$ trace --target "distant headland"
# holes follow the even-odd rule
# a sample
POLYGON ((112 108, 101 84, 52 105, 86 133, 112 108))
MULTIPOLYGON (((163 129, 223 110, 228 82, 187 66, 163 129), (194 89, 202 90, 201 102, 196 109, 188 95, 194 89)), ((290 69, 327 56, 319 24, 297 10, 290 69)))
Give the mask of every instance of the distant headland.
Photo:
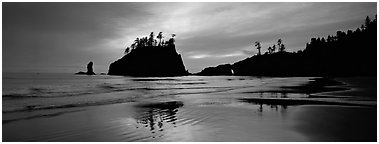
POLYGON ((361 27, 356 29, 355 31, 349 30, 347 32, 337 31, 336 35, 325 38, 312 38, 310 43, 306 43, 306 48, 297 52, 286 52, 286 48, 281 38, 277 42, 277 43, 267 48, 267 52, 261 55, 261 46, 259 41, 253 43, 253 44, 259 52, 255 55, 232 64, 224 64, 213 67, 209 67, 194 75, 202 75, 206 76, 215 75, 226 75, 249 76, 376 76, 377 60, 376 62, 377 44, 377 21, 376 17, 372 21, 367 15, 365 22, 361 27))
POLYGON ((124 56, 120 59, 110 64, 109 68, 108 75, 136 76, 155 76, 159 77, 166 76, 184 76, 189 74, 184 65, 180 54, 177 53, 175 47, 175 34, 172 34, 168 41, 165 41, 162 32, 159 32, 156 40, 155 37, 154 32, 151 32, 149 36, 150 37, 136 38, 133 44, 125 49, 124 56))

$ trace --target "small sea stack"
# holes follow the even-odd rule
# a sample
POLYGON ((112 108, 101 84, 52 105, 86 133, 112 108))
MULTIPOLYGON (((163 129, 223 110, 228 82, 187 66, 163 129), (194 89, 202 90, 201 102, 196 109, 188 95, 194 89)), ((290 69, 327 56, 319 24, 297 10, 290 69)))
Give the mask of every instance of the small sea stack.
POLYGON ((74 74, 83 75, 96 75, 96 73, 94 73, 93 68, 93 63, 91 60, 87 65, 87 72, 83 72, 81 71, 74 74))

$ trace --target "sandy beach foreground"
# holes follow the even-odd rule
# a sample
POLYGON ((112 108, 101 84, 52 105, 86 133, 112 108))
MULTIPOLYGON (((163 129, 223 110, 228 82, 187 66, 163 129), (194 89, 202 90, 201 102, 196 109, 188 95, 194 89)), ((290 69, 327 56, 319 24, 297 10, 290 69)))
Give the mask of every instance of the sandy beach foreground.
MULTIPOLYGON (((151 98, 133 102, 93 106, 58 109, 48 109, 29 112, 6 113, 3 117, 3 141, 133 141, 195 141, 209 142, 233 141, 256 142, 267 141, 271 142, 296 141, 325 141, 329 142, 340 141, 377 141, 376 124, 376 96, 373 90, 363 90, 357 85, 344 81, 347 85, 356 87, 348 91, 344 91, 343 95, 363 95, 375 101, 365 105, 345 103, 335 103, 313 101, 295 100, 289 103, 287 99, 267 99, 245 98, 246 92, 242 94, 235 92, 205 93, 176 95, 164 97, 151 98)), ((341 96, 341 92, 337 93, 330 92, 326 93, 312 93, 313 97, 320 97, 341 96)), ((297 95, 289 93, 285 97, 297 97, 297 95)))
POLYGON ((238 105, 220 106, 200 106, 186 105, 181 107, 174 103, 170 103, 172 108, 163 109, 145 108, 130 104, 116 104, 104 106, 90 107, 81 111, 64 114, 58 116, 41 118, 15 122, 3 125, 3 141, 376 141, 376 109, 372 108, 348 106, 295 106, 284 109, 282 107, 276 108, 272 108, 268 106, 263 106, 263 112, 255 111, 255 106, 238 105))

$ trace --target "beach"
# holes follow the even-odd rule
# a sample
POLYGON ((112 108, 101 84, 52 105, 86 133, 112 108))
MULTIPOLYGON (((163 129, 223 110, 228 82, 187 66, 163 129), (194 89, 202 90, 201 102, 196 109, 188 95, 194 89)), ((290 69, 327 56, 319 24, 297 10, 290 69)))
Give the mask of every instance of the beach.
POLYGON ((377 65, 377 2, 227 2, 167 2, 163 3, 131 1, 114 3, 105 1, 100 3, 9 2, 3 2, 2 89, 2 142, 9 142, 377 142, 377 65))
MULTIPOLYGON (((185 81, 186 84, 192 83, 190 87, 177 89, 172 88, 153 92, 153 96, 147 98, 148 93, 144 91, 145 98, 113 103, 105 103, 86 105, 75 105, 63 107, 47 107, 14 112, 3 112, 3 141, 74 141, 81 142, 104 141, 120 141, 199 142, 296 142, 318 141, 323 142, 366 141, 376 141, 376 89, 361 90, 362 83, 349 83, 349 80, 341 80, 336 83, 318 78, 262 78, 236 77, 195 77, 196 81, 185 81), (202 83, 209 83, 201 88, 193 88, 202 83), (317 90, 307 95, 307 89, 317 90), (319 80, 327 86, 320 86, 320 82, 314 82, 319 80), (234 88, 229 85, 232 80, 232 85, 241 87, 234 88), (226 83, 220 84, 220 79, 226 83), (220 85, 224 88, 213 87, 220 85)), ((98 94, 104 97, 108 95, 118 95, 127 94, 123 91, 98 94)), ((364 79, 363 83, 371 82, 377 80, 372 78, 357 78, 355 79, 364 79)), ((138 79, 140 81, 157 83, 157 79, 138 79)), ((164 82, 173 81, 166 78, 164 82)))

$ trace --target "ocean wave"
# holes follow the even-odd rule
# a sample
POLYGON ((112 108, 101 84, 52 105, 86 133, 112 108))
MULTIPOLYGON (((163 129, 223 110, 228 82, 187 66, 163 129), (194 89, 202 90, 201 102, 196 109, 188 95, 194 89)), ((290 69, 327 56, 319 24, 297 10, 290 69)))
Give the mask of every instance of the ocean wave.
MULTIPOLYGON (((146 98, 146 97, 129 96, 124 98, 114 99, 103 100, 95 101, 88 101, 77 103, 71 103, 56 105, 50 104, 52 105, 28 105, 23 107, 15 108, 17 109, 4 110, 3 108, 3 113, 11 113, 16 112, 31 111, 40 110, 55 109, 68 108, 79 107, 83 107, 99 105, 103 105, 120 103, 133 102, 137 101, 140 99, 146 98)), ((151 98, 156 98, 170 96, 180 95, 201 94, 212 93, 223 92, 232 90, 234 89, 222 88, 220 89, 214 89, 207 91, 186 92, 166 93, 154 95, 150 95, 148 98, 153 99, 151 98)))
POLYGON ((299 98, 241 98, 240 101, 250 103, 256 104, 275 105, 289 106, 298 105, 335 105, 354 106, 359 106, 376 107, 376 105, 372 105, 371 103, 358 103, 354 101, 339 100, 333 99, 319 99, 299 98))
POLYGON ((80 103, 74 103, 58 105, 29 105, 24 107, 11 110, 8 110, 4 111, 3 109, 3 113, 23 112, 28 111, 42 110, 55 109, 67 108, 82 107, 100 105, 112 104, 119 103, 129 102, 133 102, 136 100, 130 99, 115 99, 113 100, 102 101, 90 102, 91 101, 80 103))
MULTIPOLYGON (((3 96, 3 100, 16 99, 40 98, 51 98, 66 97, 81 96, 93 94, 102 94, 115 92, 128 91, 157 91, 178 90, 193 90, 200 89, 198 90, 214 89, 218 89, 233 88, 233 87, 213 87, 207 86, 185 87, 132 87, 130 88, 122 86, 116 85, 100 85, 96 88, 89 90, 84 90, 86 89, 75 91, 47 91, 49 90, 43 91, 45 90, 40 89, 38 93, 34 91, 35 92, 23 93, 8 93, 1 95, 3 96)), ((233 89, 240 88, 242 87, 234 87, 235 88, 233 89)))
POLYGON ((135 78, 137 79, 132 79, 132 81, 192 81, 190 80, 181 79, 169 78, 135 78))
POLYGON ((367 105, 365 101, 359 102, 345 100, 350 97, 321 97, 318 95, 310 95, 314 93, 326 91, 342 91, 350 88, 340 83, 323 79, 295 78, 290 79, 284 78, 270 78, 256 79, 249 77, 197 77, 193 79, 159 78, 143 78, 133 79, 121 77, 118 79, 107 80, 101 79, 81 81, 76 81, 72 80, 68 85, 58 85, 42 87, 46 85, 39 85, 24 89, 18 93, 14 90, 3 93, 3 104, 7 105, 3 109, 3 113, 56 109, 102 105, 120 103, 135 102, 144 99, 151 99, 168 98, 197 94, 219 94, 223 98, 237 99, 242 97, 251 98, 250 100, 246 99, 242 100, 243 102, 275 104, 341 104, 354 103, 351 105, 367 105))
POLYGON ((158 84, 167 85, 201 85, 208 84, 208 82, 182 82, 180 83, 160 83, 158 84))
POLYGON ((4 124, 17 121, 24 120, 34 119, 36 118, 51 117, 62 115, 67 113, 76 112, 83 111, 81 110, 72 110, 70 111, 64 111, 52 113, 44 114, 40 114, 29 116, 16 118, 10 119, 3 119, 2 122, 4 124))

